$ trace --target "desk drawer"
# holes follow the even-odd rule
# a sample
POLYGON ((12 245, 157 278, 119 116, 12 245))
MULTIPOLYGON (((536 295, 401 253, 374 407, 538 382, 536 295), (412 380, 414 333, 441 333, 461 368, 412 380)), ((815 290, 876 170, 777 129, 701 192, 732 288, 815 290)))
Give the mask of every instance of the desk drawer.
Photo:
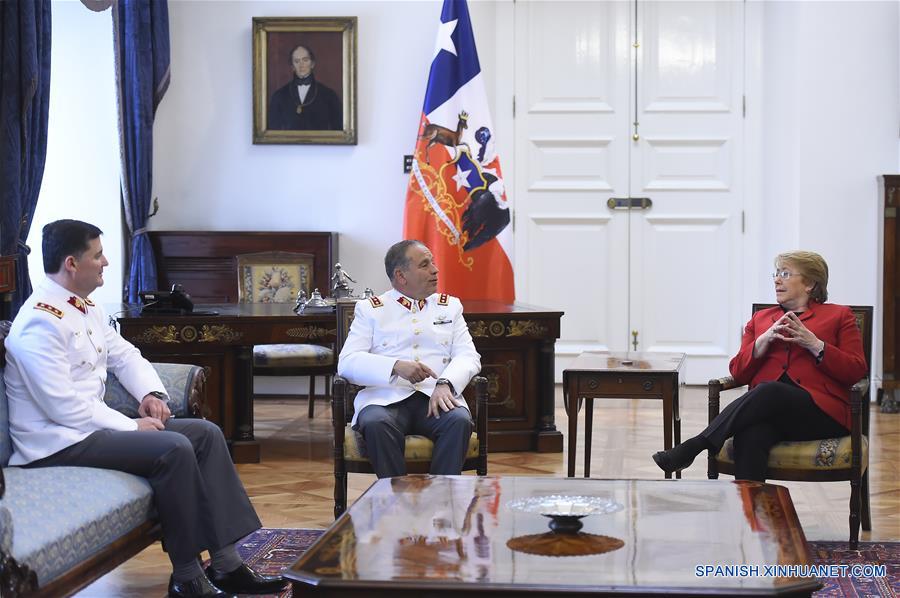
POLYGON ((577 388, 578 395, 590 396, 590 395, 611 397, 620 396, 632 396, 636 395, 659 396, 662 391, 664 376, 657 374, 629 373, 597 374, 584 374, 578 375, 577 388))

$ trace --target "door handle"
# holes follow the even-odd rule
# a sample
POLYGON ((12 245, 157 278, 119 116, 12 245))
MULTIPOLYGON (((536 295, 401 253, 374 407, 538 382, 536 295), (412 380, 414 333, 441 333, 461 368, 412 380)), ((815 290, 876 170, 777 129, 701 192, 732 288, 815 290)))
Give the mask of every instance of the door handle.
POLYGON ((652 207, 652 200, 647 197, 628 197, 624 198, 608 198, 607 205, 609 209, 639 209, 644 210, 652 207))

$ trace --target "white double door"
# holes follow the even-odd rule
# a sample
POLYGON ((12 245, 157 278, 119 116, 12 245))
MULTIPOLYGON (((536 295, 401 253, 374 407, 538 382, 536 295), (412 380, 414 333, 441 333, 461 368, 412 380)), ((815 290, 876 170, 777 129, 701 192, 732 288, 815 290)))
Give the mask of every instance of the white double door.
POLYGON ((520 1, 515 4, 516 171, 515 182, 517 277, 528 302, 564 309, 561 340, 557 344, 557 367, 559 371, 583 350, 684 352, 689 356, 681 380, 697 384, 725 374, 747 307, 741 305, 743 110, 743 4, 739 2, 619 1, 599 2, 520 1), (626 208, 627 203, 645 204, 648 197, 651 207, 626 208))

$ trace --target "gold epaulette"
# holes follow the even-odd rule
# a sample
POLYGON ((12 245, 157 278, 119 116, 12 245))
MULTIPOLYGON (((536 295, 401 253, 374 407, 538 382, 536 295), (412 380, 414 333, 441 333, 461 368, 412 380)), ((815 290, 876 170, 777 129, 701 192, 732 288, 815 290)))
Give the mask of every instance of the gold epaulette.
POLYGON ((449 303, 449 295, 446 293, 441 293, 437 302, 438 305, 447 306, 449 303))
POLYGON ((48 304, 39 302, 35 304, 34 309, 44 311, 53 315, 60 319, 63 318, 64 314, 61 310, 48 304))
POLYGON ((383 306, 383 302, 381 301, 379 297, 373 295, 373 296, 369 297, 370 304, 371 304, 373 308, 379 308, 383 306))

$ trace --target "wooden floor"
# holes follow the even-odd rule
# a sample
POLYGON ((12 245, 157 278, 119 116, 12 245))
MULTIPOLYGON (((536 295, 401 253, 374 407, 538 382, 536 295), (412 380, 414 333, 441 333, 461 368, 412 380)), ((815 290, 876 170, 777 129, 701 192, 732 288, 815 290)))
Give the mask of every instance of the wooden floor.
MULTIPOLYGON (((333 520, 333 483, 331 459, 330 408, 321 400, 313 420, 307 418, 305 401, 265 400, 255 406, 256 434, 262 445, 262 463, 238 466, 239 472, 264 527, 326 528, 333 520)), ((662 420, 660 403, 644 400, 595 401, 591 476, 609 478, 659 479, 662 475, 649 456, 662 447, 662 420)), ((861 533, 861 540, 900 540, 900 415, 883 415, 875 407, 872 411, 870 478, 873 531, 861 533)), ((808 540, 847 540, 848 534, 849 482, 805 483, 779 482, 789 488, 808 540)), ((95 597, 164 597, 170 570, 169 561, 157 543, 77 595, 95 597)), ((489 474, 540 476, 565 476, 566 453, 492 453, 489 457, 489 474)), ((699 432, 706 425, 706 387, 686 387, 682 392, 683 414, 682 432, 684 439, 699 432)), ((350 500, 355 500, 374 480, 374 476, 354 474, 350 475, 350 500)), ((683 475, 688 479, 706 479, 704 453, 683 475)), ((565 433, 568 420, 561 406, 556 412, 556 427, 565 433)), ((582 454, 579 448, 577 475, 581 475, 582 454)), ((561 390, 557 387, 557 405, 562 405, 561 390)), ((733 390, 723 401, 736 397, 733 390)))

